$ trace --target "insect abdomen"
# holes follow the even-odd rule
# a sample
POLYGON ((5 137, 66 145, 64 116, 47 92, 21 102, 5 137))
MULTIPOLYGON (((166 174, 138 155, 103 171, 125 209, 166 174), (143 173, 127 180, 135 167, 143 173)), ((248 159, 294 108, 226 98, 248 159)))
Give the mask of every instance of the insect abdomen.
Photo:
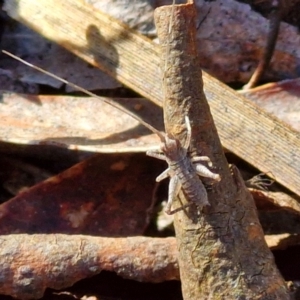
POLYGON ((171 168, 178 178, 181 184, 183 190, 188 200, 193 202, 201 208, 206 205, 209 205, 207 194, 206 190, 202 182, 196 172, 192 164, 189 159, 186 157, 177 162, 170 165, 171 168))

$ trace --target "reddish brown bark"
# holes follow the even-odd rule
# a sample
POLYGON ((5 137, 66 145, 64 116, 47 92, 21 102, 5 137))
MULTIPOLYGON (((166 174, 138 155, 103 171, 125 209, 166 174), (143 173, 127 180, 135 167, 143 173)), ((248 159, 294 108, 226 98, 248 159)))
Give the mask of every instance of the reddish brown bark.
POLYGON ((118 238, 95 237, 79 235, 65 235, 61 234, 41 235, 11 234, 0 238, 1 245, 0 250, 0 293, 23 299, 37 299, 42 297, 46 288, 61 289, 70 286, 79 280, 99 273, 103 270, 114 271, 122 277, 139 281, 156 282, 179 279, 176 243, 175 238, 154 238, 140 237, 118 238))
MULTIPOLYGON (((288 299, 289 297, 284 281, 277 269, 272 255, 265 242, 263 232, 260 225, 253 199, 245 187, 238 170, 234 167, 230 170, 224 155, 203 89, 202 75, 199 66, 195 42, 195 9, 192 3, 187 5, 165 6, 156 10, 155 19, 161 46, 161 66, 163 73, 164 90, 165 94, 164 107, 164 118, 167 133, 171 134, 180 140, 181 144, 185 142, 186 131, 184 121, 184 117, 187 113, 191 121, 193 135, 191 149, 193 154, 209 156, 216 167, 215 172, 221 175, 221 182, 210 185, 211 181, 202 179, 207 188, 210 206, 200 213, 194 205, 176 214, 175 219, 175 227, 179 253, 180 274, 184 299, 288 299)), ((182 205, 188 202, 181 193, 182 205)))

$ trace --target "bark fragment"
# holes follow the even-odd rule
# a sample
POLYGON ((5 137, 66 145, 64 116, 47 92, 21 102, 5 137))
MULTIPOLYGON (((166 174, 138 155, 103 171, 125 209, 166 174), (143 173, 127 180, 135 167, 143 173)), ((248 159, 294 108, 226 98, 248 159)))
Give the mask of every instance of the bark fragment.
MULTIPOLYGON (((211 159, 222 179, 219 183, 209 186, 209 181, 202 179, 207 186, 210 207, 199 213, 195 206, 191 206, 184 211, 176 213, 174 221, 179 252, 180 275, 182 282, 183 297, 187 299, 289 299, 288 293, 283 279, 276 268, 273 257, 266 244, 258 218, 253 199, 244 184, 238 171, 234 166, 231 172, 226 161, 204 92, 201 72, 198 68, 198 59, 195 44, 195 10, 193 4, 159 7, 155 13, 155 20, 161 45, 161 67, 163 75, 165 97, 164 104, 164 117, 166 132, 178 138, 183 145, 186 133, 184 123, 184 117, 187 113, 191 121, 193 135, 191 149, 191 153, 199 155, 207 155, 211 159)), ((181 206, 188 203, 181 193, 181 206)))
POLYGON ((70 286, 79 280, 99 273, 103 270, 114 271, 124 278, 155 283, 179 278, 176 243, 175 238, 154 238, 140 237, 118 238, 95 237, 80 235, 65 235, 61 234, 41 235, 12 234, 0 237, 0 294, 10 295, 22 299, 37 299, 42 297, 46 288, 61 289, 70 286))
MULTIPOLYGON (((5 294, 17 297, 21 299, 32 299, 41 297, 46 288, 61 289, 70 286, 81 279, 98 274, 102 270, 115 272, 122 277, 139 281, 157 283, 172 280, 180 280, 177 258, 177 246, 175 237, 163 238, 131 237, 121 238, 93 237, 89 236, 56 234, 49 235, 37 234, 33 235, 23 234, 13 234, 0 237, 1 246, 0 251, 0 294, 5 294)), ((299 243, 299 235, 272 235, 265 238, 272 249, 282 249, 287 246, 299 243)), ((204 267, 207 262, 203 261, 204 267)))

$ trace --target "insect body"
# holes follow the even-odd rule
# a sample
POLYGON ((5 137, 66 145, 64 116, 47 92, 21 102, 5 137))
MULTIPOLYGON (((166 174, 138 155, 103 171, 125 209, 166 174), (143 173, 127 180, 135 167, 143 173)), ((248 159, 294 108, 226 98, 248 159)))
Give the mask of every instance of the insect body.
POLYGON ((186 115, 185 119, 187 130, 187 138, 184 146, 182 146, 178 140, 167 135, 165 136, 165 140, 160 147, 163 154, 158 152, 148 151, 147 155, 164 160, 168 163, 168 168, 155 179, 158 182, 168 177, 170 177, 168 200, 165 211, 168 214, 173 214, 179 210, 177 209, 172 211, 171 209, 173 201, 179 192, 180 188, 182 188, 188 200, 195 204, 200 208, 209 204, 206 190, 198 175, 205 177, 211 178, 217 181, 220 181, 220 176, 211 172, 207 167, 200 163, 202 161, 207 161, 209 166, 213 166, 208 156, 198 156, 190 158, 188 155, 188 150, 191 139, 191 129, 189 119, 186 115))

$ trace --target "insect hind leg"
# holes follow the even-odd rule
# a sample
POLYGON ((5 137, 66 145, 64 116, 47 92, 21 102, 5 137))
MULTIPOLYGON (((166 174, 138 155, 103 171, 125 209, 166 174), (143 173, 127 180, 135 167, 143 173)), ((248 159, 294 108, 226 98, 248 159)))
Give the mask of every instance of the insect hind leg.
POLYGON ((191 162, 194 163, 196 162, 203 161, 207 162, 208 166, 210 167, 214 166, 213 165, 209 157, 207 156, 195 156, 191 158, 191 162))
POLYGON ((172 177, 170 175, 170 168, 168 168, 160 174, 156 179, 156 182, 159 182, 163 180, 168 177, 172 177))
POLYGON ((175 198, 178 194, 181 187, 181 185, 179 179, 176 175, 175 175, 170 178, 168 194, 168 201, 166 205, 165 212, 170 215, 174 213, 171 210, 172 205, 175 198))
POLYGON ((184 142, 183 148, 187 151, 190 145, 192 133, 191 128, 189 117, 186 114, 185 119, 185 121, 187 132, 185 143, 184 142))

